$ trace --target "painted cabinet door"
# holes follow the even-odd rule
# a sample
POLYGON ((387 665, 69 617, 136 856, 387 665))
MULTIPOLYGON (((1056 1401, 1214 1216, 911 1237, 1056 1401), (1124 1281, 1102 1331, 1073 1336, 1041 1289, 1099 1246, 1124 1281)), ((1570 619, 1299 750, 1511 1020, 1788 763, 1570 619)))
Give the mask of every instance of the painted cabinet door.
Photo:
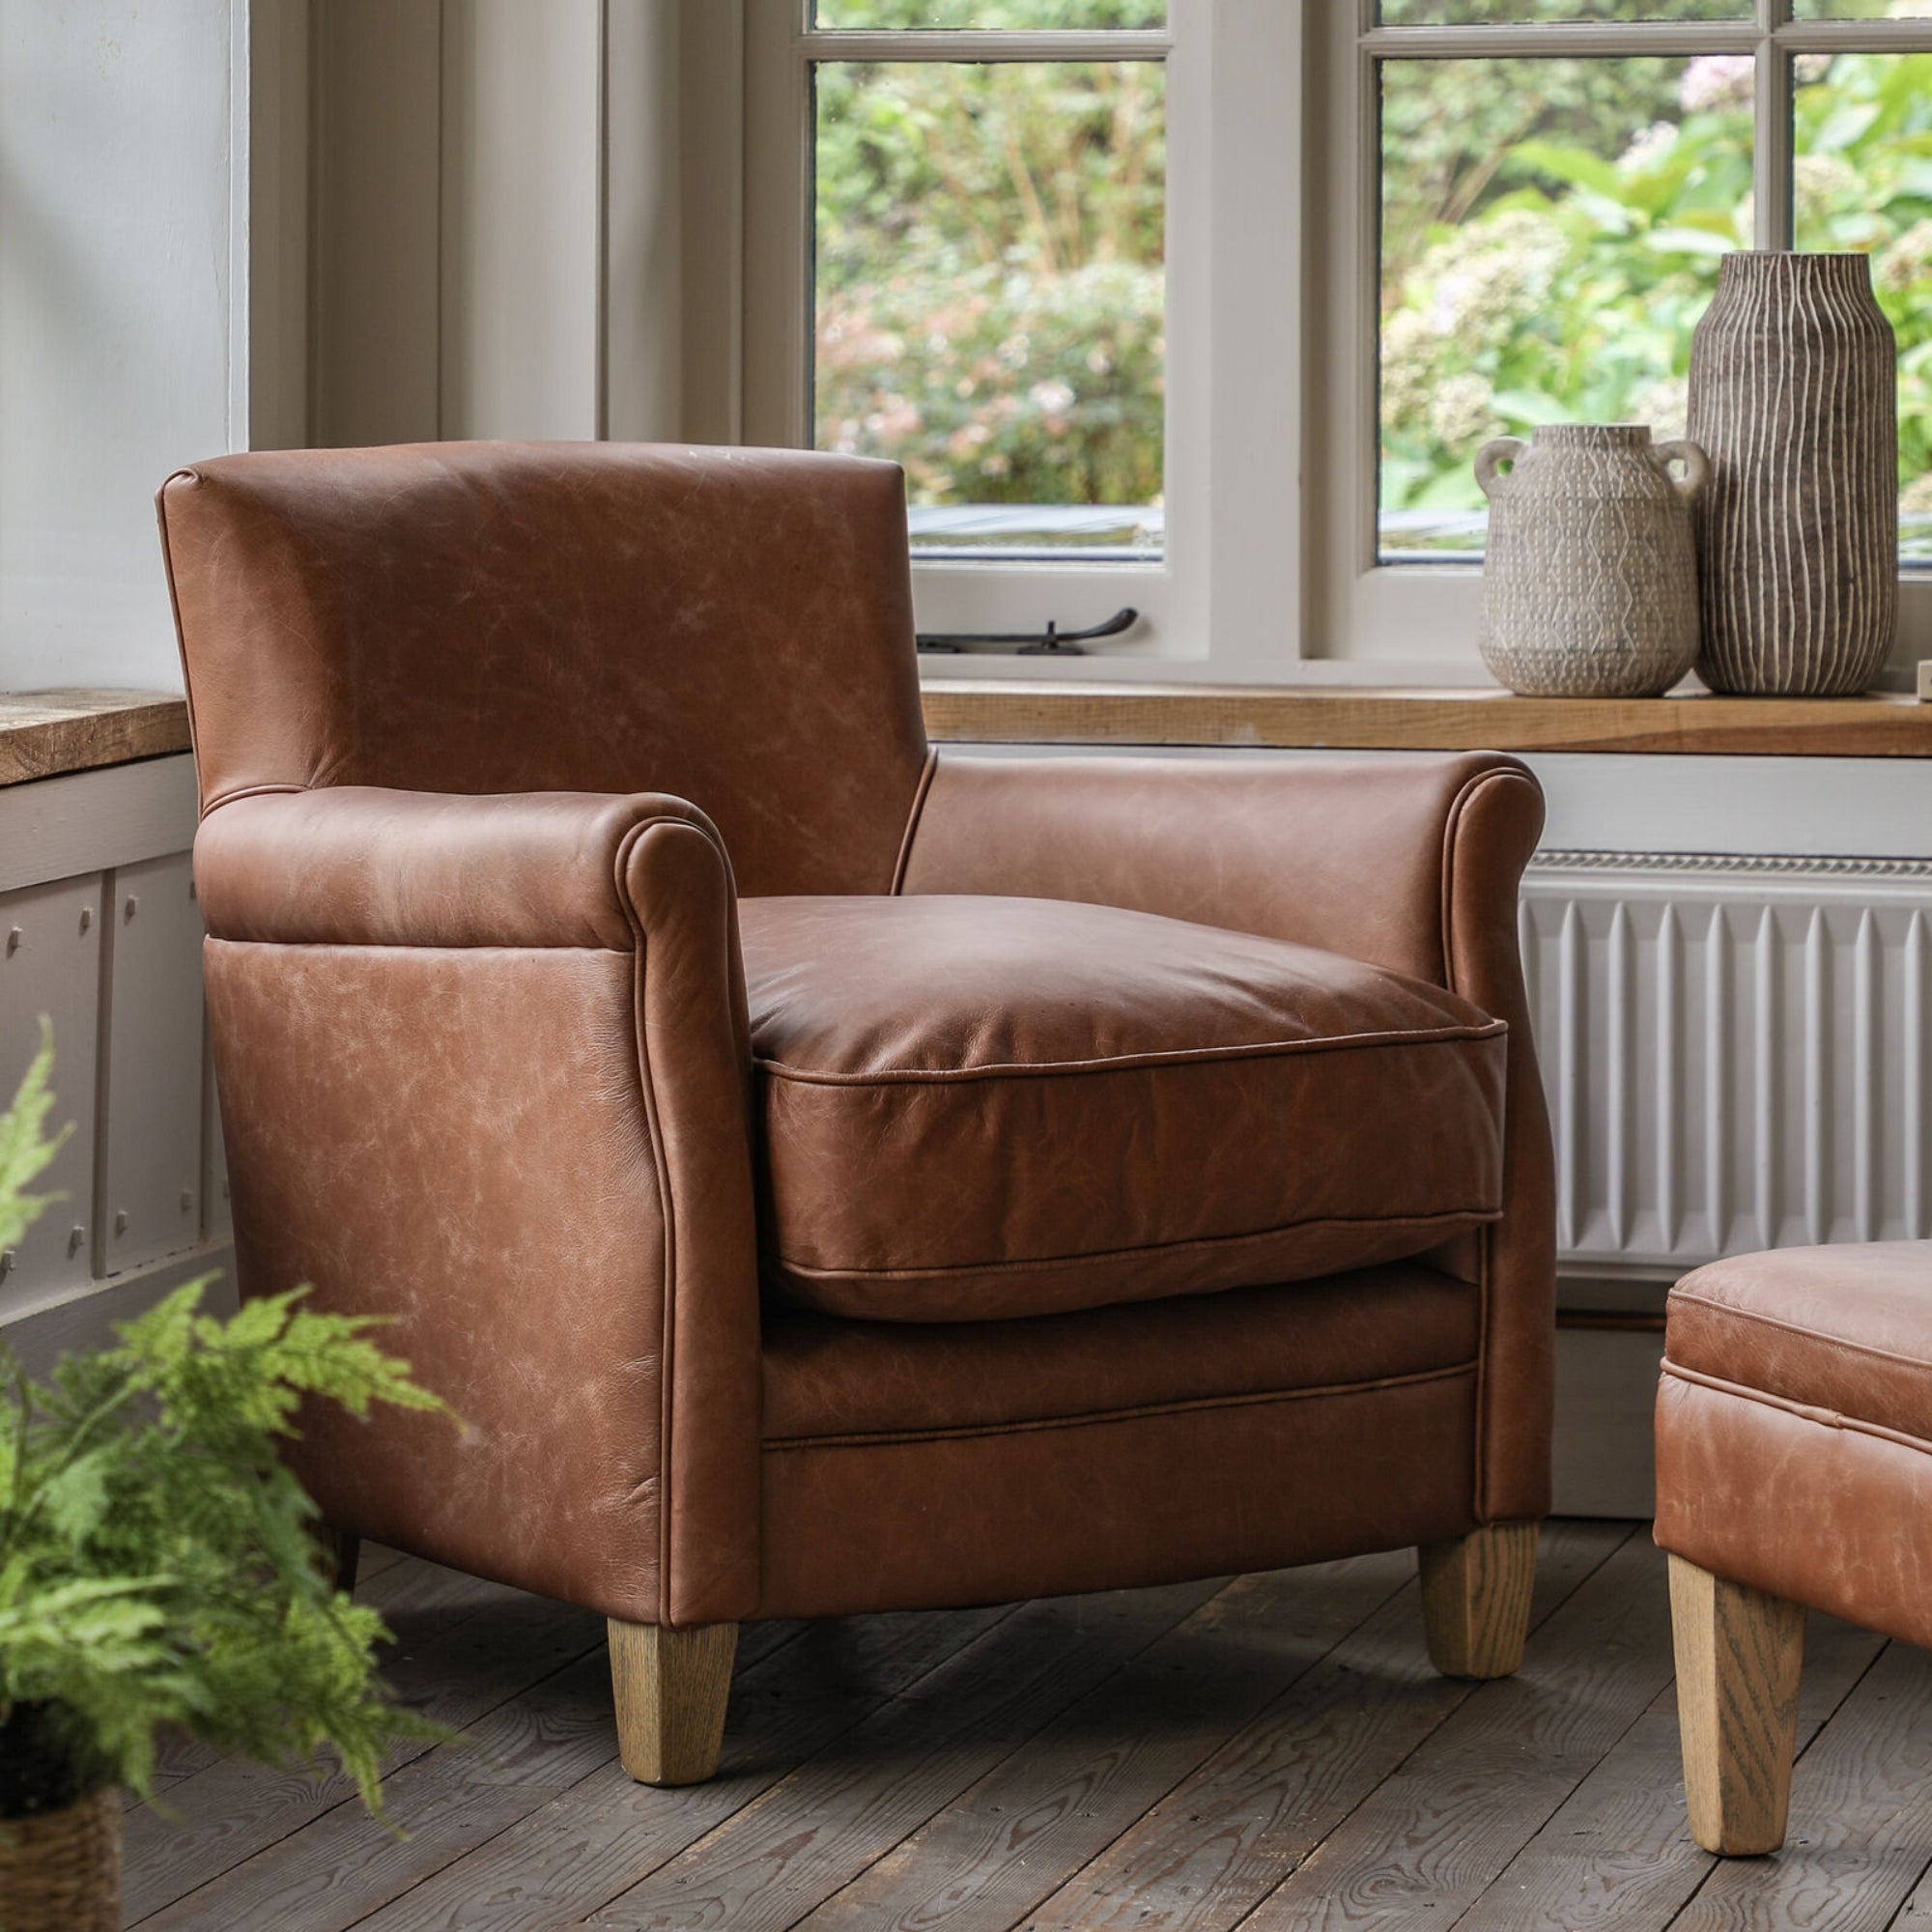
POLYGON ((0 1255, 0 1317, 88 1286, 93 1273, 93 1208, 96 1156, 97 1044, 100 989, 102 879, 94 874, 0 895, 0 1103, 10 1099, 39 1042, 41 1019, 50 1022, 55 1050, 52 1083, 57 1097, 49 1130, 71 1123, 71 1130, 52 1168, 32 1185, 32 1192, 66 1196, 43 1212, 15 1249, 0 1255))
POLYGON ((204 1015, 201 975, 202 923, 193 895, 190 857, 185 852, 119 868, 109 875, 109 976, 101 1208, 104 1220, 99 1271, 105 1276, 193 1248, 202 1240, 204 1015))

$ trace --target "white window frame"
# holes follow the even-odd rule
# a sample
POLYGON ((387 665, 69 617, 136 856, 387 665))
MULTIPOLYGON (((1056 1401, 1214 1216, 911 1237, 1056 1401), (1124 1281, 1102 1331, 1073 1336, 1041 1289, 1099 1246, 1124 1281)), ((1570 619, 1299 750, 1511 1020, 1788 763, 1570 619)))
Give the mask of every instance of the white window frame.
MULTIPOLYGON (((913 572, 919 627, 943 632, 1076 628, 1129 603, 1144 613, 1133 633, 1075 658, 1028 658, 986 652, 926 659, 928 675, 1203 682, 1486 685, 1475 644, 1480 568, 1467 564, 1382 564, 1376 560, 1376 320, 1379 306, 1378 59, 1450 55, 1745 53, 1757 56, 1759 128, 1787 127, 1791 54, 1932 49, 1932 20, 1793 21, 1791 0, 1755 0, 1755 17, 1742 21, 1378 28, 1373 0, 1169 0, 1169 27, 1158 34, 851 33, 811 28, 810 0, 694 0, 702 13, 742 7, 742 250, 734 251, 731 304, 743 323, 730 421, 741 441, 797 446, 808 439, 810 335, 810 65, 815 59, 1102 59, 1154 53, 1168 74, 1166 554, 1160 563, 916 561, 913 572)), ((1776 139, 1756 142, 1758 246, 1781 237, 1790 204, 1789 156, 1776 139)), ((1903 573, 1894 679, 1932 649, 1932 574, 1903 573)))
POLYGON ((1297 286, 1300 142, 1294 116, 1282 108, 1298 96, 1301 0, 1169 0, 1169 26, 1153 33, 842 32, 811 27, 810 0, 747 0, 743 429, 748 443, 803 444, 809 428, 811 146, 810 67, 822 59, 1020 60, 1160 59, 1167 69, 1167 381, 1164 555, 1159 563, 915 561, 915 600, 920 629, 940 633, 1080 628, 1130 604, 1143 614, 1132 633, 1078 658, 1040 659, 988 652, 927 659, 936 675, 1118 676, 1126 664, 1138 674, 1218 680, 1274 675, 1293 665, 1298 629, 1300 412, 1297 286))
MULTIPOLYGON (((1379 149, 1378 64, 1381 59, 1548 55, 1748 55, 1756 59, 1755 246, 1785 247, 1791 213, 1791 58, 1802 53, 1932 52, 1932 20, 1794 21, 1791 0, 1755 0, 1754 18, 1733 22, 1534 23, 1505 26, 1377 26, 1375 0, 1337 0, 1310 12, 1307 97, 1311 178, 1348 182, 1349 191, 1309 212, 1308 402, 1311 469, 1333 479, 1334 487, 1309 496, 1309 648, 1349 662, 1376 680, 1406 675, 1453 665, 1480 677, 1475 645, 1481 568, 1471 565, 1378 562, 1378 402, 1374 333, 1379 309, 1379 149)), ((1899 635, 1889 668, 1896 680, 1917 658, 1932 655, 1932 573, 1901 572, 1899 635)))

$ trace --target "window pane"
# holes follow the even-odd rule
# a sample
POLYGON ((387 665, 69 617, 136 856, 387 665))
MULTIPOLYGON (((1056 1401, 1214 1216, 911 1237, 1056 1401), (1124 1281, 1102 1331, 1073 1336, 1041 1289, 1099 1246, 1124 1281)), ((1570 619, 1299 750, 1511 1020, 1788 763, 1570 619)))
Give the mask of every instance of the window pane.
POLYGON ((1544 422, 1642 420, 1668 436, 1683 434, 1690 333, 1715 289, 1719 257, 1751 242, 1752 71, 1748 57, 1689 59, 1392 61, 1382 63, 1382 218, 1380 357, 1380 546, 1383 556, 1480 552, 1488 520, 1469 467, 1483 441, 1544 422))
POLYGON ((815 71, 817 150, 814 439, 820 448, 891 458, 906 468, 915 549, 993 554, 1159 554, 1161 527, 1164 375, 1164 70, 1158 63, 822 63, 815 71))
POLYGON ((815 0, 814 21, 821 28, 850 30, 895 29, 930 30, 1067 30, 1159 29, 1167 24, 1167 0, 815 0))
POLYGON ((1483 25, 1574 21, 1747 21, 1755 15, 1754 0, 1380 0, 1378 17, 1383 25, 1483 25))
POLYGON ((1793 17, 1801 19, 1932 18, 1932 0, 1795 0, 1793 17))
POLYGON ((1858 250, 1871 255, 1874 288, 1897 334, 1901 554, 1909 561, 1932 565, 1932 54, 1799 57, 1796 66, 1795 240, 1801 250, 1858 250))

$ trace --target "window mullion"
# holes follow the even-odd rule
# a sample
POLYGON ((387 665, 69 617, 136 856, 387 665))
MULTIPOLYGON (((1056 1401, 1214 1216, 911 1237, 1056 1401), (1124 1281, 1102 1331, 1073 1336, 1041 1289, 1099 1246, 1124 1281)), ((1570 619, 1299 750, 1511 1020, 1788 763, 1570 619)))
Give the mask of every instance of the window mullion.
POLYGON ((1753 141, 1754 245, 1761 250, 1789 250, 1793 245, 1793 150, 1794 146, 1793 66, 1789 53, 1778 43, 1776 33, 1789 19, 1790 0, 1758 0, 1761 40, 1756 55, 1753 141))

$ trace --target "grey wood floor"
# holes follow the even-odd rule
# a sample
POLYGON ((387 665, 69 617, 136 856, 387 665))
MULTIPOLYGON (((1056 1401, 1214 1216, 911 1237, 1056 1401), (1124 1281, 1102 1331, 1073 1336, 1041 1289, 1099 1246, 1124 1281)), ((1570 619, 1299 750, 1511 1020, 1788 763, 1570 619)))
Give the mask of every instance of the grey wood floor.
POLYGON ((617 1767, 599 1620, 385 1552, 366 1552, 362 1597, 381 1605, 399 1637, 389 1675, 401 1692, 463 1736, 397 1766, 387 1787, 398 1838, 366 1820, 343 1782, 279 1776, 179 1750, 166 1761, 165 1806, 127 1814, 127 1920, 144 1927, 410 1932, 554 1927, 885 1928, 932 1932, 1403 1927, 1465 1932, 1761 1928, 1874 1932, 1932 1916, 1932 1656, 1816 1618, 1809 1634, 1790 1844, 1778 1859, 1719 1864, 1689 1841, 1681 1811, 1663 1567, 1643 1527, 1573 1521, 1546 1530, 1529 1658, 1517 1679, 1472 1689, 1434 1678, 1423 1657, 1412 1555, 1378 1556, 1236 1580, 987 1610, 752 1628, 743 1634, 721 1776, 689 1792, 643 1790, 617 1767))

